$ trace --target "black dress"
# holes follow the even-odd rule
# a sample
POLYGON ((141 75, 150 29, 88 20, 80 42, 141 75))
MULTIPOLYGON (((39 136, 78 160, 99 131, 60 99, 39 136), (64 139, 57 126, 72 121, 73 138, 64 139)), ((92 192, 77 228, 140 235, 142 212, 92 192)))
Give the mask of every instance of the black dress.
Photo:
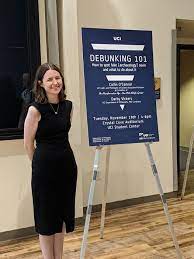
POLYGON ((37 108, 41 115, 41 119, 39 122, 35 140, 36 138, 36 147, 32 161, 32 182, 31 180, 33 200, 34 210, 35 227, 37 232, 42 235, 50 235, 61 232, 63 224, 64 222, 66 227, 66 232, 71 232, 74 230, 75 220, 75 198, 77 175, 77 167, 73 153, 68 140, 68 132, 71 126, 70 119, 70 115, 72 107, 72 102, 66 100, 59 103, 59 108, 57 104, 52 104, 52 107, 48 102, 47 104, 33 103, 31 105, 37 108), (53 107, 56 112, 58 107, 58 114, 55 114, 52 108, 53 107))

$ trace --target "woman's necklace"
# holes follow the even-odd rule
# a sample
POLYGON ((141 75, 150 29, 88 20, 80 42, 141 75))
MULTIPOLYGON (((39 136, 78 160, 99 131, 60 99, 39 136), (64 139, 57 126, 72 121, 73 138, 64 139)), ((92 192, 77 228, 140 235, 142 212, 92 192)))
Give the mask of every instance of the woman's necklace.
POLYGON ((57 109, 56 111, 51 103, 49 103, 50 107, 51 107, 55 114, 56 116, 58 114, 59 108, 59 102, 57 108, 57 109))

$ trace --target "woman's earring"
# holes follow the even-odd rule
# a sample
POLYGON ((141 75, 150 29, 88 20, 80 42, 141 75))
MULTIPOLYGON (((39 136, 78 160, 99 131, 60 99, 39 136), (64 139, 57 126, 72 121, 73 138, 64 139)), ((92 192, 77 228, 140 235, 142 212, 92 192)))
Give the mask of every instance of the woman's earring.
POLYGON ((42 81, 39 80, 38 83, 40 86, 41 87, 43 87, 43 85, 42 81))

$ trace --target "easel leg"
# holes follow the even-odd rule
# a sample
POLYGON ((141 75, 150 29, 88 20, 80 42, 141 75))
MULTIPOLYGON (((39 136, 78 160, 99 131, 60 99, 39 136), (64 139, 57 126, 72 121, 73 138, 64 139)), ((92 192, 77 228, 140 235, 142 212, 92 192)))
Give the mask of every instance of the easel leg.
POLYGON ((104 194, 102 204, 101 219, 100 234, 100 238, 103 239, 104 231, 105 218, 106 206, 107 195, 108 179, 109 168, 110 154, 110 146, 107 146, 106 163, 105 175, 104 188, 104 194))
POLYGON ((185 192, 187 181, 188 175, 190 163, 192 152, 193 143, 194 139, 194 133, 193 131, 191 137, 190 142, 189 151, 186 164, 186 169, 184 175, 183 188, 182 186, 181 201, 184 197, 185 192))
POLYGON ((163 190, 161 185, 160 180, 155 163, 153 159, 152 153, 151 150, 150 145, 149 143, 145 143, 145 144, 147 151, 151 166, 157 185, 161 198, 163 205, 164 211, 168 222, 169 228, 173 241, 176 251, 177 257, 178 259, 182 259, 183 258, 180 250, 179 245, 177 241, 173 226, 171 218, 169 213, 166 199, 164 195, 163 190))
POLYGON ((98 172, 99 161, 100 149, 97 147, 96 147, 94 163, 93 168, 93 178, 90 187, 88 202, 87 207, 86 218, 85 222, 84 231, 82 242, 80 255, 80 259, 84 259, 85 258, 85 254, 87 245, 87 240, 89 228, 90 221, 92 209, 92 206, 94 193, 96 181, 97 176, 98 172))

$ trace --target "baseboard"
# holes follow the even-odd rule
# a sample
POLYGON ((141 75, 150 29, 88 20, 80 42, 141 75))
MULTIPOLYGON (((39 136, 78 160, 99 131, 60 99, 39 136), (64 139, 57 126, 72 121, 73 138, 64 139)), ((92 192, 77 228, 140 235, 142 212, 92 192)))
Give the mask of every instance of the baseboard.
MULTIPOLYGON (((32 227, 30 227, 14 230, 3 232, 0 233, 0 242, 5 241, 11 240, 15 240, 17 241, 19 239, 27 238, 31 237, 36 236, 38 235, 33 225, 32 227)), ((84 217, 78 217, 80 218, 76 218, 75 223, 77 225, 84 225, 84 217)))
MULTIPOLYGON (((138 198, 130 199, 108 203, 106 205, 106 210, 118 209, 119 208, 130 207, 130 206, 139 204, 151 202, 160 200, 160 196, 158 195, 154 195, 150 196, 142 197, 138 198)), ((29 227, 25 228, 14 230, 3 232, 0 233, 0 241, 16 240, 25 238, 33 236, 37 236, 37 234, 34 227, 29 227)), ((87 207, 84 207, 84 217, 82 217, 76 218, 76 225, 84 225, 84 220, 87 207)), ((167 199, 170 198, 176 198, 177 196, 177 192, 169 192, 171 193, 166 193, 165 196, 167 199)), ((92 212, 100 212, 101 210, 101 204, 97 205, 92 206, 92 212)))
MULTIPOLYGON (((135 205, 141 204, 143 203, 147 203, 160 200, 160 196, 158 193, 157 195, 153 195, 149 196, 141 197, 130 199, 119 201, 108 203, 106 205, 106 210, 110 210, 120 208, 129 207, 135 205)), ((165 194, 166 199, 172 198, 176 198, 179 192, 175 191, 174 192, 166 193, 165 194)), ((93 205, 92 208, 92 212, 100 212, 101 210, 101 204, 97 205, 93 205)), ((84 215, 86 212, 87 207, 84 207, 84 215)))
POLYGON ((0 233, 0 241, 14 240, 15 239, 23 238, 37 235, 37 234, 34 227, 32 227, 34 226, 30 227, 14 230, 3 232, 0 233))

